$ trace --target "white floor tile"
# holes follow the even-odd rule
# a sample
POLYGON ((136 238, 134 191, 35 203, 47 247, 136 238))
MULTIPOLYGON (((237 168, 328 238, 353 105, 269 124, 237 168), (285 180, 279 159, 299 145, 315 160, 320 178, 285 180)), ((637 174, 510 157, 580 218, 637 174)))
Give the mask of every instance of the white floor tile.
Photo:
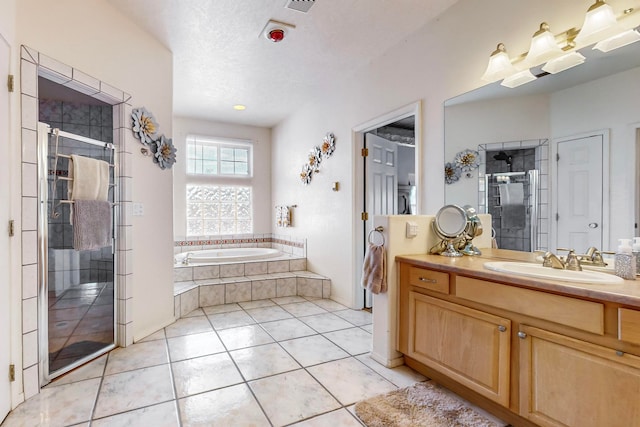
POLYGON ((330 332, 336 330, 352 328, 354 325, 332 313, 324 313, 310 316, 306 316, 299 319, 300 320, 315 330, 320 333, 330 332))
POLYGON ((288 296, 284 297, 280 297, 270 299, 277 304, 281 305, 300 302, 304 302, 307 300, 302 297, 298 296, 288 296))
POLYGON ((168 364, 105 376, 99 394, 94 414, 96 418, 104 417, 175 399, 169 366, 168 364))
POLYGON ((348 405, 364 399, 396 389, 394 385, 372 370, 354 358, 347 358, 307 368, 310 373, 340 401, 342 405, 348 405))
POLYGON ((140 343, 123 348, 117 348, 109 353, 105 374, 108 375, 168 363, 167 345, 165 340, 157 340, 140 343))
POLYGON ((235 311, 233 312, 223 313, 210 315, 208 316, 213 326, 216 330, 219 330, 252 324, 256 323, 248 314, 243 311, 235 311))
POLYGON ((255 321, 260 323, 290 318, 294 317, 286 311, 280 307, 275 305, 272 307, 264 307, 260 308, 248 309, 247 312, 255 321))
POLYGON ((242 302, 238 303, 243 309, 247 310, 257 308, 275 306, 276 304, 270 300, 266 299, 261 300, 251 301, 246 302, 242 302))
POLYGON ((219 305, 214 306, 204 307, 203 310, 207 315, 217 314, 243 310, 239 305, 235 303, 219 305))
POLYGON ((353 328, 330 332, 322 334, 327 338, 352 355, 356 355, 371 352, 372 340, 371 335, 359 328, 355 327, 353 328))
POLYGON ((274 339, 278 341, 296 338, 316 334, 316 332, 300 321, 296 319, 288 319, 271 322, 263 323, 262 326, 274 339))
POLYGON ((326 313, 327 311, 314 304, 310 302, 299 302, 301 303, 286 304, 281 306, 286 310, 293 315, 297 317, 314 315, 326 313))
POLYGON ((233 385, 243 382, 242 378, 231 359, 227 353, 221 353, 172 363, 176 392, 179 398, 187 396, 233 385))
POLYGON ((347 409, 342 409, 324 414, 299 423, 293 424, 292 427, 361 427, 363 426, 347 409))
POLYGON ((349 357, 349 354, 342 350, 327 339, 320 335, 314 335, 280 342, 280 345, 290 354, 303 366, 309 366, 343 358, 349 357))
POLYGON ((353 324, 359 326, 367 325, 372 323, 372 314, 366 311, 362 310, 354 310, 349 309, 345 310, 335 311, 333 313, 339 316, 353 324))
POLYGON ((240 384, 235 386, 196 395, 179 400, 179 407, 183 427, 238 426, 270 427, 270 424, 246 384, 240 384))
POLYGON ((56 379, 46 387, 48 388, 62 385, 93 378, 99 378, 103 376, 108 355, 106 354, 84 365, 79 367, 68 373, 56 379))
POLYGON ((355 357, 361 362, 372 369, 399 388, 407 387, 419 382, 427 380, 427 378, 407 366, 404 365, 393 368, 388 368, 372 359, 368 353, 355 357))
POLYGON ((259 345, 270 343, 274 341, 269 334, 267 334, 259 325, 250 325, 242 327, 226 329, 218 332, 221 339, 228 351, 259 345))
POLYGON ((301 367, 294 359, 277 344, 269 344, 232 351, 229 353, 232 357, 246 381, 254 380, 260 378, 298 369, 301 367))
POLYGON ((305 419, 340 407, 340 405, 325 389, 304 370, 298 370, 250 382, 249 385, 269 418, 274 425, 281 426, 305 419))
POLYGON ((165 328, 166 337, 168 338, 196 333, 207 332, 212 331, 213 329, 206 316, 197 316, 199 317, 182 318, 165 328))
POLYGON ((213 354, 225 351, 225 348, 215 332, 204 332, 206 333, 193 334, 171 338, 167 340, 169 351, 169 355, 172 362, 213 354))
POLYGON ((177 408, 176 401, 168 402, 139 409, 100 419, 92 421, 91 425, 94 427, 133 426, 175 427, 179 426, 178 412, 177 408))
POLYGON ((315 299, 311 301, 311 302, 317 305, 326 310, 331 312, 340 310, 344 310, 349 308, 345 306, 329 299, 315 299))

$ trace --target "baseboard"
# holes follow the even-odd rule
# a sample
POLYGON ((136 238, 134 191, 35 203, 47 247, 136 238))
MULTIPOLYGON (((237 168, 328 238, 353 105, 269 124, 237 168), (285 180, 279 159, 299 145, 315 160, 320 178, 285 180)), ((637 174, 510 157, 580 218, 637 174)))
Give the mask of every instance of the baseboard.
POLYGON ((389 359, 387 357, 379 355, 371 351, 370 356, 374 361, 388 368, 394 368, 399 366, 404 365, 404 357, 401 355, 400 357, 389 359))

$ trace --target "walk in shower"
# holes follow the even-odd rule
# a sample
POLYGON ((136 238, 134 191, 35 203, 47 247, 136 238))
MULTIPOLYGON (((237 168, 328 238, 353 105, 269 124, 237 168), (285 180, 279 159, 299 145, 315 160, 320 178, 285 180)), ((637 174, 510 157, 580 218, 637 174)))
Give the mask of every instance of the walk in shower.
MULTIPOLYGON (((115 261, 114 256, 116 219, 113 207, 117 199, 117 172, 114 145, 110 143, 53 128, 48 124, 40 123, 38 127, 39 185, 39 211, 40 303, 40 329, 41 374, 45 383, 83 363, 115 347, 115 261), (108 197, 110 234, 102 247, 83 249, 86 245, 79 245, 72 213, 74 208, 70 192, 74 178, 70 169, 71 155, 81 156, 85 159, 101 160, 108 164, 108 197)), ((76 169, 76 181, 79 174, 76 169)))
POLYGON ((498 248, 524 251, 545 250, 547 245, 548 203, 547 198, 548 178, 546 164, 548 153, 547 139, 515 142, 479 145, 483 155, 479 180, 479 202, 480 212, 492 214, 492 235, 498 248))

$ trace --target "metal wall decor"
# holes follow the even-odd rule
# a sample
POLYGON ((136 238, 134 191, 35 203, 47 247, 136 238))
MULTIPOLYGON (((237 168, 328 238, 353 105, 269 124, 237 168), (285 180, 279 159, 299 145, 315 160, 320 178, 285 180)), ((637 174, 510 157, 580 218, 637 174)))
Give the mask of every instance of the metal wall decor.
POLYGON ((140 150, 143 155, 152 157, 153 161, 162 169, 170 169, 176 161, 176 149, 172 142, 172 138, 167 138, 164 134, 158 135, 159 126, 152 113, 144 107, 132 109, 132 130, 136 138, 145 146, 140 150))
POLYGON ((302 183, 305 185, 310 184, 313 174, 319 172, 322 161, 332 156, 332 155, 335 150, 335 136, 331 133, 327 133, 323 140, 322 144, 319 146, 315 146, 309 151, 307 163, 303 164, 302 169, 299 176, 302 183))
POLYGON ((472 171, 478 168, 480 163, 479 154, 477 151, 466 149, 457 153, 454 158, 454 161, 445 163, 445 180, 446 184, 451 184, 459 180, 463 173, 468 178, 472 177, 472 171))

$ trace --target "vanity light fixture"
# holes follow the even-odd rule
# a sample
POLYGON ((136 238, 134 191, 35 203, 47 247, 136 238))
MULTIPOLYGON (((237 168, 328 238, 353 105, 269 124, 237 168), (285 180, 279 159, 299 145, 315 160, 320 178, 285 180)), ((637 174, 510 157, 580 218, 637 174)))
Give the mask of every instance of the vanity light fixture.
POLYGON ((519 71, 512 75, 505 78, 501 83, 501 85, 510 88, 514 88, 522 85, 528 83, 537 79, 538 78, 531 73, 530 69, 525 69, 527 70, 519 71))
POLYGON ((542 68, 542 70, 551 74, 555 74, 573 67, 581 64, 585 62, 585 57, 581 54, 577 52, 571 52, 557 58, 553 59, 545 64, 542 68))
POLYGON ((517 70, 513 65, 506 51, 505 45, 503 43, 499 43, 495 51, 491 54, 487 68, 481 79, 491 83, 505 78, 518 72, 517 70))
POLYGON ((601 41, 596 44, 593 49, 597 49, 605 53, 610 51, 630 44, 635 42, 640 41, 640 33, 636 30, 627 30, 619 34, 601 41))
POLYGON ((242 104, 237 104, 233 106, 233 109, 237 111, 242 111, 246 110, 246 106, 242 104))
POLYGON ((587 46, 616 35, 623 32, 617 20, 612 7, 601 0, 597 0, 594 4, 590 6, 586 14, 584 22, 580 31, 575 39, 575 43, 580 47, 587 46))
POLYGON ((551 32, 549 26, 546 22, 540 23, 540 28, 533 36, 531 41, 530 48, 525 59, 525 63, 530 67, 536 66, 563 55, 564 51, 558 44, 555 37, 551 32))

